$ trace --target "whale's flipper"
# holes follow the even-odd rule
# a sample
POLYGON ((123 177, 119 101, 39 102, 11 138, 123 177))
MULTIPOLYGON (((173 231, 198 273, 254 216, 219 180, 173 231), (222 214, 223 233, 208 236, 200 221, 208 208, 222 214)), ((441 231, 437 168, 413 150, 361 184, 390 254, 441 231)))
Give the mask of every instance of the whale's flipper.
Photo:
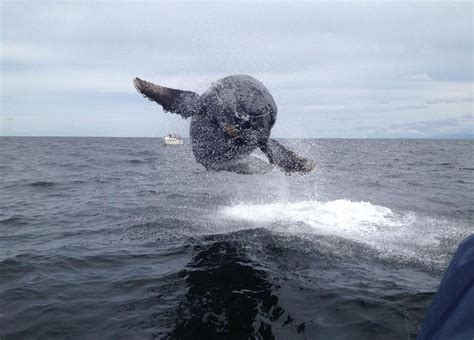
POLYGON ((184 118, 188 118, 193 115, 199 114, 200 110, 200 96, 194 92, 178 90, 164 87, 143 80, 138 77, 134 79, 134 85, 138 92, 151 101, 154 101, 161 105, 165 111, 175 113, 180 115, 184 118))
POLYGON ((305 174, 310 172, 315 169, 316 165, 313 161, 304 158, 297 155, 293 152, 289 150, 274 139, 269 138, 267 144, 263 145, 260 147, 263 152, 268 158, 270 163, 276 165, 281 168, 284 172, 288 173, 297 172, 305 174))

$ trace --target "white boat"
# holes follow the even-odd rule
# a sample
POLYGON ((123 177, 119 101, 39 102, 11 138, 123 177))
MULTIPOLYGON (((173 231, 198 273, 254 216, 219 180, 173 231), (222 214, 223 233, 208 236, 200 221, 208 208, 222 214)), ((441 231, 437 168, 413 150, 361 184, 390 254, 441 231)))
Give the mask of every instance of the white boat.
POLYGON ((164 137, 163 141, 165 145, 182 145, 183 143, 183 141, 181 137, 178 133, 170 132, 169 131, 165 137, 164 137))

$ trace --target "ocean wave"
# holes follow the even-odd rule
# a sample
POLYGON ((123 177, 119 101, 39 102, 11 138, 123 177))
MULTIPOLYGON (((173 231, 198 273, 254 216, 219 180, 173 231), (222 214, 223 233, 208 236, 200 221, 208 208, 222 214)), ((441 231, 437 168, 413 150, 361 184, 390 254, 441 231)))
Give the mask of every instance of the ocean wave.
POLYGON ((56 185, 57 183, 49 181, 37 181, 35 182, 34 182, 27 184, 28 186, 37 187, 50 187, 56 185))
POLYGON ((21 215, 12 215, 12 216, 2 219, 0 219, 0 224, 3 225, 27 225, 28 223, 27 219, 25 216, 21 215))
POLYGON ((145 161, 137 159, 130 159, 132 160, 127 160, 128 163, 135 164, 140 164, 145 163, 145 161))

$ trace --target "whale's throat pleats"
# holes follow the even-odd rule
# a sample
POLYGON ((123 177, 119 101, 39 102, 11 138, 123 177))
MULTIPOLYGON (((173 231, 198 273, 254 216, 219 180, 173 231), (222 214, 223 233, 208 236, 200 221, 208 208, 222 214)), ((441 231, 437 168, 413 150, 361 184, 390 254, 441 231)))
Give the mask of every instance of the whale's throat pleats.
POLYGON ((201 112, 200 97, 197 93, 189 91, 185 91, 163 87, 141 79, 136 77, 134 80, 134 85, 138 92, 142 94, 146 98, 157 103, 162 106, 164 110, 170 112, 178 114, 184 118, 188 118, 201 112))

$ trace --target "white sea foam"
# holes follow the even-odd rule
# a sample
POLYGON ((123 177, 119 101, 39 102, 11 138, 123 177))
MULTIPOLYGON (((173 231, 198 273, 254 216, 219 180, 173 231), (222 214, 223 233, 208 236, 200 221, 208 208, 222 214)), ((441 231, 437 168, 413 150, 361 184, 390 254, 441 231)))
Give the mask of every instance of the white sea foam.
POLYGON ((246 220, 256 222, 268 223, 284 221, 289 222, 302 222, 321 231, 325 229, 332 232, 334 229, 351 231, 365 229, 377 226, 396 226, 401 224, 401 222, 390 209, 382 206, 373 205, 368 202, 353 202, 346 200, 337 200, 328 202, 310 201, 291 203, 253 204, 249 205, 245 204, 240 204, 223 208, 222 213, 231 218, 246 220))
POLYGON ((336 200, 327 202, 311 201, 307 201, 292 203, 250 204, 240 204, 223 208, 220 213, 230 218, 251 221, 259 223, 289 222, 298 223, 303 223, 321 232, 334 233, 355 233, 371 231, 379 228, 400 226, 410 221, 414 216, 408 219, 406 217, 394 214, 391 209, 381 206, 373 205, 368 202, 354 202, 347 200, 336 200))
MULTIPOLYGON (((418 256, 420 248, 434 247, 439 244, 439 239, 430 227, 425 233, 419 229, 421 223, 413 212, 401 213, 396 213, 389 208, 362 201, 357 202, 341 199, 327 202, 317 201, 306 201, 294 203, 288 203, 282 202, 266 204, 239 204, 222 208, 219 213, 226 219, 245 221, 252 223, 257 227, 263 227, 279 232, 326 235, 342 238, 369 246, 389 256, 395 256, 402 255, 406 257, 418 256)), ((423 225, 430 224, 428 220, 423 219, 423 225)))

